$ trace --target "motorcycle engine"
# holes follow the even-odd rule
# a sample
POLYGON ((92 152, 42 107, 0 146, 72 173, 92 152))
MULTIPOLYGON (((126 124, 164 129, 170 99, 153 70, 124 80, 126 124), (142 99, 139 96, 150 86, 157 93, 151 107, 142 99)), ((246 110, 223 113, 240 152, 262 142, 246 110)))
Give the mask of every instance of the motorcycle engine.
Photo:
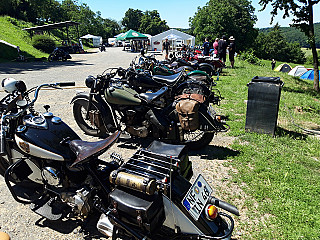
POLYGON ((148 136, 148 132, 149 122, 145 120, 146 121, 142 121, 141 117, 141 113, 136 111, 137 110, 130 109, 125 112, 126 114, 126 126, 127 124, 126 130, 128 133, 134 136, 136 136, 144 138, 148 136))
POLYGON ((91 195, 94 188, 91 183, 90 177, 84 180, 80 185, 72 181, 68 180, 68 178, 63 176, 63 174, 58 170, 56 168, 47 166, 41 170, 41 175, 44 181, 47 185, 47 188, 52 192, 59 196, 60 196, 61 201, 65 203, 71 207, 74 214, 79 215, 85 218, 89 213, 91 209, 92 205, 91 195))

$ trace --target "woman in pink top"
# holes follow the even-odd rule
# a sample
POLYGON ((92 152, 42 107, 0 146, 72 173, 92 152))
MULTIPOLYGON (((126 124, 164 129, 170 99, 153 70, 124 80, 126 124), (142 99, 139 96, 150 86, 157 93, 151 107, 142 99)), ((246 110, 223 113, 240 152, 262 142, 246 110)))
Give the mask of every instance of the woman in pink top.
POLYGON ((218 44, 219 38, 216 38, 214 44, 213 42, 214 53, 214 57, 218 57, 218 44))

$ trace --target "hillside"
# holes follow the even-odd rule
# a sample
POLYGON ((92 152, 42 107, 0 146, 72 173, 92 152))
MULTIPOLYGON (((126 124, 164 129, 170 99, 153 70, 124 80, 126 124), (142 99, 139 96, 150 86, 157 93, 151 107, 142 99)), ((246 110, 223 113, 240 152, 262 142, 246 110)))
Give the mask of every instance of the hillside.
MULTIPOLYGON (((22 53, 25 57, 32 58, 37 58, 46 57, 49 55, 34 48, 31 44, 32 40, 28 32, 20 30, 26 27, 31 27, 30 24, 22 21, 18 21, 15 19, 10 17, 6 17, 0 16, 0 40, 3 40, 9 43, 20 47, 22 53)), ((7 60, 12 60, 16 58, 18 54, 16 49, 5 44, 0 43, 0 61, 7 60)))
MULTIPOLYGON (((309 46, 308 42, 307 44, 307 39, 303 32, 300 31, 300 30, 293 27, 280 27, 280 29, 288 42, 296 42, 300 43, 301 47, 303 47, 308 48, 309 46)), ((320 48, 320 23, 315 23, 314 25, 315 29, 315 33, 316 47, 319 48, 320 48)), ((267 33, 273 30, 272 29, 272 28, 263 28, 258 30, 261 32, 267 33)))

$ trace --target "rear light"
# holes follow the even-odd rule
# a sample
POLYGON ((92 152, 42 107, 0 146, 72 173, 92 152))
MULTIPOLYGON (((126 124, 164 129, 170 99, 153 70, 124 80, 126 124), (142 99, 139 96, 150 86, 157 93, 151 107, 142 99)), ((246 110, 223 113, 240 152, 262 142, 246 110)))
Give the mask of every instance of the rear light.
POLYGON ((218 214, 218 209, 213 205, 207 205, 205 209, 205 213, 207 218, 209 219, 207 220, 215 220, 213 219, 217 218, 218 214))
POLYGON ((216 118, 217 121, 221 122, 222 118, 220 115, 217 115, 216 118))

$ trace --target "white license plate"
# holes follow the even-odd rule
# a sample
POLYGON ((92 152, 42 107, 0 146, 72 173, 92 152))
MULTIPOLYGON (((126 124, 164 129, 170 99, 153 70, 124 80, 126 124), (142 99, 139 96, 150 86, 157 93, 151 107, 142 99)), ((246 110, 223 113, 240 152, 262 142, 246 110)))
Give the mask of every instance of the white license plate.
POLYGON ((207 201, 213 190, 201 174, 199 174, 197 178, 182 201, 183 206, 185 207, 192 217, 197 221, 201 213, 206 205, 207 201))
POLYGON ((207 113, 214 119, 215 119, 216 112, 215 111, 211 104, 210 104, 207 109, 207 113))

